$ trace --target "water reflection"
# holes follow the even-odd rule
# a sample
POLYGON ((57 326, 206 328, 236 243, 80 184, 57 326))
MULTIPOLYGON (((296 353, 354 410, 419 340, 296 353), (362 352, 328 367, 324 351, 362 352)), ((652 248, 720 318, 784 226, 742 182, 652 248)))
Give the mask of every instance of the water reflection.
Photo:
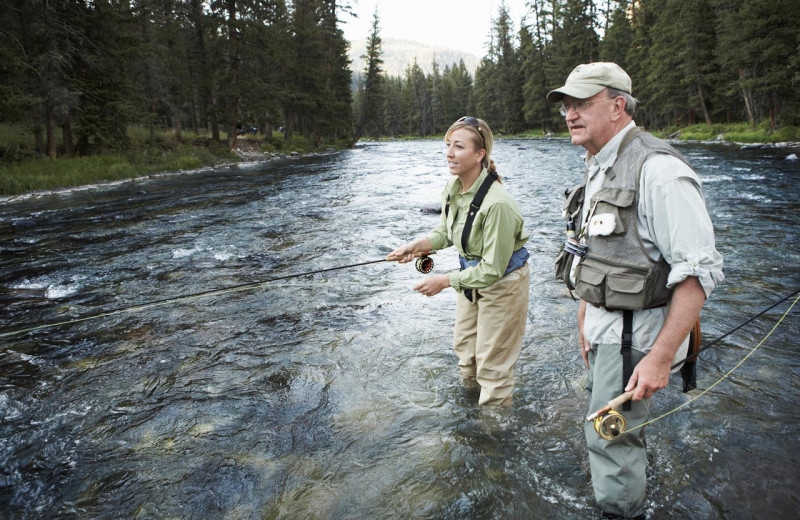
MULTIPOLYGON (((462 388, 450 344, 455 302, 452 292, 428 300, 410 290, 419 276, 410 265, 380 264, 281 281, 254 290, 172 304, 3 339, 0 354, 0 508, 12 517, 347 518, 590 518, 594 510, 581 424, 585 412, 584 369, 575 348, 575 304, 552 278, 552 262, 563 236, 558 212, 564 188, 580 180, 581 151, 560 140, 525 141, 498 140, 495 159, 531 230, 531 299, 527 335, 518 367, 514 407, 510 413, 477 409, 477 395, 462 388)), ((0 206, 0 296, 4 309, 0 330, 62 320, 132 304, 378 258, 405 241, 432 229, 438 216, 419 210, 436 204, 446 175, 438 142, 368 144, 339 154, 134 182, 113 187, 18 201, 0 206)), ((754 357, 705 397, 650 427, 649 513, 652 518, 741 518, 785 516, 797 506, 798 366, 794 349, 798 320, 791 315, 754 357)), ((798 167, 767 151, 742 151, 726 146, 682 146, 682 150, 699 170, 726 267, 727 279, 703 313, 705 337, 718 336, 797 287, 798 167)), ((701 390, 716 381, 768 333, 780 313, 777 309, 707 352, 698 369, 701 390)), ((686 400, 675 383, 653 401, 658 411, 668 411, 686 400)), ((454 251, 436 255, 437 272, 458 268, 454 251)))

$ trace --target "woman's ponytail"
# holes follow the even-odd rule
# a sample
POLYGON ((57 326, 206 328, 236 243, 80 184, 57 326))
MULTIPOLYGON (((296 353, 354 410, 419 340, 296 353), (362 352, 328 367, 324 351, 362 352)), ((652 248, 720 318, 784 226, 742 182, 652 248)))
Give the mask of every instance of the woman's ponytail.
POLYGON ((497 172, 496 166, 493 160, 494 159, 489 158, 488 161, 488 165, 489 166, 485 165, 488 171, 497 175, 497 181, 502 183, 502 179, 501 178, 497 172))

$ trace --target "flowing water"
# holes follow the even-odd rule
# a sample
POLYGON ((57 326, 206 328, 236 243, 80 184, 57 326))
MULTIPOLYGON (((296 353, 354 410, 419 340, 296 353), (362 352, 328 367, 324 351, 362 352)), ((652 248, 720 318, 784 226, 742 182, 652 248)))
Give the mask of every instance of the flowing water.
MULTIPOLYGON (((563 240, 560 206, 564 190, 581 179, 581 150, 560 139, 497 141, 495 158, 506 185, 519 202, 531 236, 531 294, 529 320, 517 374, 513 409, 505 412, 478 409, 475 396, 462 388, 450 342, 456 294, 449 290, 429 299, 410 289, 421 277, 410 264, 380 263, 276 281, 246 290, 178 301, 0 338, 0 518, 264 518, 275 519, 414 518, 447 519, 591 518, 596 515, 582 430, 587 405, 583 386, 585 371, 576 346, 575 303, 552 277, 552 262, 563 240)), ((89 316, 142 303, 382 258, 391 249, 434 228, 439 216, 421 209, 434 207, 448 175, 438 141, 364 144, 336 154, 251 164, 8 201, 0 206, 0 333, 89 316)), ((800 500, 798 314, 796 308, 743 366, 697 401, 648 427, 650 465, 647 509, 650 518, 784 518, 795 514, 800 500)), ((702 313, 705 340, 718 336, 800 287, 798 242, 800 166, 784 160, 787 150, 744 151, 732 146, 680 145, 701 176, 727 276, 702 313)), ((698 390, 709 388, 763 339, 790 305, 791 299, 704 352, 699 363, 698 390)), ((655 414, 668 412, 688 400, 677 379, 652 400, 655 414)), ((434 273, 457 269, 457 254, 451 249, 436 254, 434 273)))

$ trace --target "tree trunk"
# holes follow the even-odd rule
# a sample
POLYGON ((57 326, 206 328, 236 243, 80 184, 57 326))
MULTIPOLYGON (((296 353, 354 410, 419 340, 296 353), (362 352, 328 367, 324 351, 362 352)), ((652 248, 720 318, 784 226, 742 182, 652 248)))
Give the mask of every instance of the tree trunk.
POLYGON ((51 108, 49 108, 47 114, 47 149, 48 157, 52 160, 56 158, 56 149, 55 128, 55 124, 53 112, 51 108))
POLYGON ((72 119, 69 115, 62 127, 63 152, 65 156, 74 156, 74 150, 72 132, 72 119))
POLYGON ((228 26, 228 43, 229 75, 227 88, 229 89, 228 104, 226 110, 229 120, 228 146, 232 149, 236 146, 236 127, 239 116, 238 76, 239 72, 239 37, 237 25, 237 8, 235 0, 227 0, 227 6, 228 18, 227 22, 228 26))
POLYGON ((176 108, 174 108, 173 113, 173 124, 175 135, 177 142, 182 142, 182 131, 181 116, 180 111, 176 108))
POLYGON ((237 137, 237 126, 235 122, 230 124, 229 128, 228 133, 227 143, 230 149, 234 149, 236 145, 237 137))
MULTIPOLYGON (((756 120, 754 106, 751 93, 749 89, 742 87, 742 93, 746 107, 748 118, 750 125, 755 125, 756 120)), ((744 69, 740 68, 739 71, 739 79, 742 80, 745 78, 745 73, 744 69)))
POLYGON ((34 136, 36 147, 36 151, 40 154, 45 154, 45 147, 43 133, 43 128, 41 120, 38 121, 36 121, 33 127, 34 136))
POLYGON ((777 129, 776 120, 776 113, 777 111, 775 107, 775 103, 770 103, 769 110, 769 114, 771 125, 771 130, 774 131, 777 129))
POLYGON ((706 124, 710 125, 712 124, 710 116, 707 109, 704 96, 704 92, 701 84, 698 81, 697 87, 700 104, 701 110, 706 123, 706 124))

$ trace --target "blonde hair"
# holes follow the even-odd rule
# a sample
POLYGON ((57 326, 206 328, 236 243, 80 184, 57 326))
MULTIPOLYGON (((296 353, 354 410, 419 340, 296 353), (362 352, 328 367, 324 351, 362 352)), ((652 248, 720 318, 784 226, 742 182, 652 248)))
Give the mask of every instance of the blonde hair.
MULTIPOLYGON (((472 140, 476 150, 484 149, 486 153, 482 161, 482 167, 497 174, 497 170, 494 162, 491 158, 491 154, 493 146, 493 135, 491 130, 487 123, 481 119, 476 118, 469 116, 464 116, 451 125, 445 134, 444 139, 446 143, 449 140, 451 135, 455 130, 463 128, 468 129, 472 136, 472 140)), ((498 182, 500 178, 498 174, 498 182)))

